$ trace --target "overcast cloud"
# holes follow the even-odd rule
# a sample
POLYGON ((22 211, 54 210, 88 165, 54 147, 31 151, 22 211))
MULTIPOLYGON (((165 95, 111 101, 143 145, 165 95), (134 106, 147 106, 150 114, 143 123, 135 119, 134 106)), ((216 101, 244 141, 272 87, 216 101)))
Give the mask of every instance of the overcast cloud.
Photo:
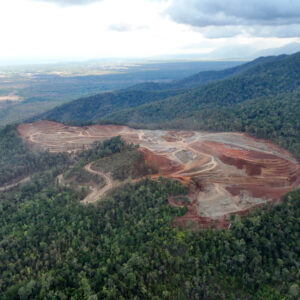
POLYGON ((257 36, 299 37, 299 30, 300 18, 300 0, 247 0, 249 1, 235 0, 173 0, 166 12, 173 20, 179 23, 186 24, 201 28, 204 28, 203 33, 208 37, 227 37, 242 33, 257 36))
POLYGON ((57 4, 61 6, 65 6, 80 5, 87 5, 92 3, 102 1, 100 0, 36 0, 34 1, 48 2, 57 4))

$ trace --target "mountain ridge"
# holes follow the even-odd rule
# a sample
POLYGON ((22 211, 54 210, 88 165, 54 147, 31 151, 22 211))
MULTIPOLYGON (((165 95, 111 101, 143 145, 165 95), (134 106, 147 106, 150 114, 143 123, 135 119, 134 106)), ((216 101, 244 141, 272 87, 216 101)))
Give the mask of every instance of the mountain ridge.
POLYGON ((132 126, 149 126, 153 128, 180 128, 180 124, 186 129, 208 130, 243 131, 259 137, 271 139, 284 147, 288 147, 293 153, 299 155, 300 151, 299 143, 300 119, 299 113, 300 61, 300 52, 290 55, 284 55, 259 58, 243 65, 221 71, 202 72, 182 80, 169 83, 146 83, 127 89, 86 98, 82 98, 54 109, 37 118, 68 122, 96 122, 105 120, 114 123, 120 123, 132 126), (279 131, 285 138, 286 142, 275 132, 279 131), (238 122, 231 113, 236 111, 238 122))

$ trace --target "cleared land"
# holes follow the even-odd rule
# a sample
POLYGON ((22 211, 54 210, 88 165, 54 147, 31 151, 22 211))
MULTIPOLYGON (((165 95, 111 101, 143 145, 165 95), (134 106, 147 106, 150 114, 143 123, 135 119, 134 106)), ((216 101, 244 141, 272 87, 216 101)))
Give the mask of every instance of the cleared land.
POLYGON ((67 151, 71 152, 80 150, 97 140, 102 140, 119 135, 127 142, 140 145, 140 150, 144 155, 147 163, 159 170, 158 176, 162 176, 177 179, 190 186, 190 198, 191 202, 188 206, 189 212, 177 221, 184 223, 190 219, 203 225, 208 220, 222 221, 226 215, 234 213, 243 213, 254 207, 267 202, 279 201, 284 194, 300 185, 300 167, 298 161, 287 151, 267 141, 255 139, 241 133, 213 133, 193 131, 136 130, 125 126, 99 125, 80 127, 68 126, 58 123, 46 121, 41 121, 35 123, 23 124, 18 127, 19 134, 27 142, 30 147, 56 152, 67 151))

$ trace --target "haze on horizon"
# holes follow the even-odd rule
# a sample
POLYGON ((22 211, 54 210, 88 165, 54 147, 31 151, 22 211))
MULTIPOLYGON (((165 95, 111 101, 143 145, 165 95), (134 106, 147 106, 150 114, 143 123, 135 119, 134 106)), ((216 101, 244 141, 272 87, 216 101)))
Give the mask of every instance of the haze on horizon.
POLYGON ((1 0, 0 5, 0 27, 1 33, 0 64, 41 63, 116 57, 120 58, 179 57, 183 55, 197 55, 204 58, 213 53, 220 58, 228 57, 232 52, 232 57, 245 56, 270 48, 278 48, 283 46, 300 42, 300 2, 296 0, 250 0, 246 2, 239 0, 77 0, 1 0))

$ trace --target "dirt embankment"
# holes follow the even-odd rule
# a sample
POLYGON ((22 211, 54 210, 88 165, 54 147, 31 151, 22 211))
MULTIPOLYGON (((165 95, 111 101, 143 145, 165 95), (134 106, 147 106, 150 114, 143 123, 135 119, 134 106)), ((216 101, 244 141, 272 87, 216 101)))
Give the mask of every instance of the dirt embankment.
POLYGON ((195 221, 201 225, 214 223, 216 227, 223 226, 227 215, 234 213, 243 213, 252 208, 266 203, 280 200, 283 195, 296 187, 300 186, 300 166, 296 159, 287 151, 267 141, 256 139, 241 133, 214 133, 191 131, 137 130, 125 126, 103 125, 97 125, 81 127, 69 126, 53 122, 41 121, 30 124, 22 124, 17 128, 21 136, 31 147, 42 149, 48 149, 53 152, 81 150, 83 146, 88 147, 96 140, 100 141, 118 135, 128 142, 140 145, 140 150, 144 155, 146 162, 158 170, 158 176, 177 179, 191 187, 191 202, 188 207, 188 213, 182 218, 180 222, 195 221))

